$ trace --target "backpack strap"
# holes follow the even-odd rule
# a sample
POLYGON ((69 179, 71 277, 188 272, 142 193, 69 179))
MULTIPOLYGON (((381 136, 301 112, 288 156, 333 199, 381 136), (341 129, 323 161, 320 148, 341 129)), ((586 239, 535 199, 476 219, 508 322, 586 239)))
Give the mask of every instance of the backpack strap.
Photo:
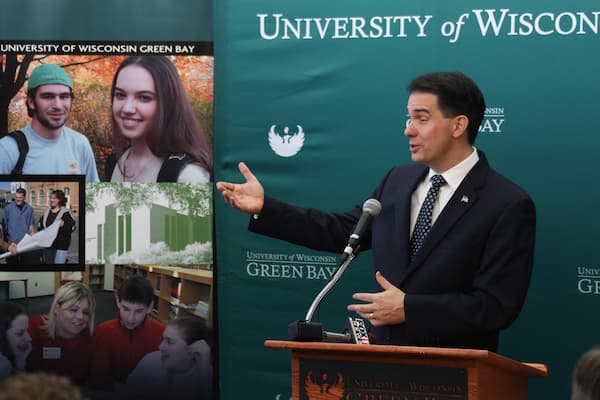
POLYGON ((194 157, 187 153, 173 153, 164 159, 161 167, 157 177, 157 182, 177 182, 178 177, 182 170, 189 164, 195 161, 194 157))
POLYGON ((105 181, 110 182, 115 166, 116 168, 117 159, 115 153, 111 153, 107 158, 105 161, 104 172, 105 181))
POLYGON ((23 168, 24 164, 29 148, 27 140, 25 134, 19 130, 8 133, 8 136, 12 137, 16 141, 19 153, 19 157, 16 164, 11 172, 12 175, 23 175, 23 168))

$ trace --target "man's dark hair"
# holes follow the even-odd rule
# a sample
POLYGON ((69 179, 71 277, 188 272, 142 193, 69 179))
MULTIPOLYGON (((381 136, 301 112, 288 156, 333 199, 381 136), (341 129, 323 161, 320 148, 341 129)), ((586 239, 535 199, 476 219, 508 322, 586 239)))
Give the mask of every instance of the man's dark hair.
POLYGON ((116 293, 120 302, 125 301, 144 304, 146 307, 150 305, 154 298, 154 291, 150 282, 147 278, 140 276, 132 276, 123 282, 116 293))
POLYGON ((21 187, 16 189, 16 193, 22 194, 25 198, 26 196, 26 190, 23 188, 21 187))
POLYGON ((474 144, 480 126, 483 120, 485 109, 485 102, 483 94, 475 82, 461 72, 440 72, 438 73, 431 73, 419 76, 412 80, 408 87, 408 91, 411 93, 419 92, 437 95, 438 99, 438 106, 445 117, 454 117, 460 115, 465 115, 469 122, 467 130, 469 143, 474 144))

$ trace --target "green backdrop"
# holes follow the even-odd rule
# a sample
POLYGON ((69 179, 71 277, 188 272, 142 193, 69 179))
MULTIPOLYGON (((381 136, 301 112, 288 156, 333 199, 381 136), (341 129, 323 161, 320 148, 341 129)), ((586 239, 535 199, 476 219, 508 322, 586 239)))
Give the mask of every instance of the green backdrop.
POLYGON ((79 40, 170 41, 211 41, 213 37, 212 0, 180 0, 168 2, 163 0, 104 0, 100 1, 84 0, 7 0, 2 2, 2 11, 0 15, 0 40, 79 40))
MULTIPOLYGON (((475 1, 399 3, 389 0, 368 3, 356 1, 215 1, 213 15, 209 1, 122 1, 32 0, 4 2, 0 20, 0 40, 177 40, 204 41, 213 39, 212 16, 216 59, 215 180, 240 180, 236 163, 244 159, 262 181, 268 193, 297 204, 331 210, 345 210, 364 199, 391 165, 410 162, 403 128, 406 121, 406 85, 412 76, 428 71, 461 70, 474 78, 484 90, 489 108, 477 146, 485 151, 495 168, 527 189, 538 205, 538 226, 535 271, 525 307, 517 322, 502 335, 500 353, 519 360, 547 363, 551 376, 530 381, 530 399, 569 398, 570 373, 578 356, 597 342, 596 310, 600 291, 600 262, 594 249, 599 225, 595 207, 600 193, 594 184, 600 176, 594 162, 599 142, 595 120, 598 110, 598 7, 591 2, 559 0, 547 5, 534 2, 490 1, 484 6, 475 1), (302 127, 305 141, 296 156, 280 157, 270 148, 268 136, 272 126, 275 133, 294 135, 302 127)), ((289 354, 262 348, 265 338, 285 339, 287 323, 303 317, 312 298, 321 287, 335 255, 318 253, 246 232, 247 216, 231 210, 216 196, 216 240, 217 250, 221 391, 223 400, 249 395, 254 398, 276 399, 289 397, 289 354)), ((319 315, 328 330, 340 331, 351 293, 371 288, 372 272, 369 254, 362 254, 326 300, 319 315)))

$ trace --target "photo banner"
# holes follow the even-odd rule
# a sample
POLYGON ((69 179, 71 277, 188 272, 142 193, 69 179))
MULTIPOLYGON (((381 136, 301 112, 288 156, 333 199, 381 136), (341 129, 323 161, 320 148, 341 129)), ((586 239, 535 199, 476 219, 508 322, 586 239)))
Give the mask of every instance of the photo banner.
MULTIPOLYGON (((67 118, 65 126, 77 131, 91 149, 86 165, 94 164, 99 173, 80 178, 81 204, 70 212, 80 211, 77 261, 87 268, 82 281, 95 291, 113 291, 131 275, 146 276, 155 292, 150 317, 165 324, 173 319, 187 316, 190 329, 200 328, 207 344, 197 340, 195 349, 202 359, 188 370, 190 379, 174 385, 166 380, 170 366, 162 362, 140 363, 125 376, 129 382, 102 393, 91 393, 92 377, 102 379, 99 375, 70 365, 61 366, 86 378, 81 387, 87 397, 128 395, 140 394, 177 397, 192 390, 196 396, 211 398, 218 395, 218 380, 211 381, 218 357, 214 337, 213 259, 212 158, 207 156, 202 167, 195 162, 187 164, 175 173, 175 168, 167 168, 166 183, 144 182, 155 178, 136 179, 124 184, 100 183, 108 157, 116 148, 114 138, 117 124, 110 123, 117 112, 111 88, 117 69, 128 56, 139 55, 146 61, 162 63, 156 68, 166 73, 158 80, 149 68, 133 78, 127 90, 135 86, 136 99, 160 105, 144 115, 152 129, 165 121, 169 103, 187 113, 186 123, 173 124, 171 129, 153 129, 162 134, 160 144, 172 157, 176 150, 192 153, 198 150, 200 136, 206 139, 205 154, 212 155, 213 117, 213 21, 211 0, 180 1, 175 4, 152 0, 123 2, 116 0, 93 2, 70 0, 44 1, 10 1, 4 3, 0 15, 0 136, 29 124, 26 88, 33 69, 43 64, 58 64, 72 80, 73 96, 60 95, 67 118), (176 135, 182 136, 189 126, 185 150, 172 148, 176 135), (148 363, 159 378, 148 379, 143 368, 148 363)), ((63 181, 77 173, 78 162, 68 162, 68 171, 57 171, 70 159, 67 151, 52 148, 51 138, 45 151, 31 141, 24 169, 43 164, 45 179, 10 179, 27 186, 29 196, 26 200, 38 208, 47 210, 53 188, 63 188, 63 181), (32 162, 33 156, 57 154, 58 163, 32 162)), ((30 296, 52 295, 59 282, 82 279, 81 272, 69 274, 58 264, 39 268, 33 273, 18 272, 16 268, 0 273, 0 278, 29 280, 30 296)), ((105 355, 104 351, 87 352, 82 348, 77 358, 82 361, 105 355)), ((147 348, 153 360, 158 360, 159 348, 147 348)), ((55 129, 59 139, 68 138, 66 129, 55 129)), ((1 190, 2 200, 12 201, 11 194, 1 190)), ((140 176, 123 173, 123 179, 131 181, 140 176)), ((139 139, 152 130, 138 129, 139 139)), ((165 159, 153 151, 160 167, 165 159)), ((102 322, 96 313, 96 334, 102 322)), ((55 373, 54 367, 46 364, 41 368, 55 373)), ((39 133, 31 127, 34 140, 39 133)))
MULTIPOLYGON (((407 5, 387 0, 374 3, 357 2, 276 1, 218 2, 215 6, 215 81, 215 181, 244 181, 236 166, 244 160, 264 186, 266 194, 297 205, 331 211, 345 211, 367 199, 386 171, 394 165, 410 163, 408 144, 404 134, 408 82, 417 75, 435 71, 462 71, 476 81, 484 92, 487 108, 475 147, 485 152, 493 168, 524 188, 537 203, 536 263, 524 309, 515 323, 501 334, 499 353, 520 361, 545 363, 551 370, 548 379, 531 379, 529 399, 568 398, 572 370, 578 357, 597 342, 598 323, 594 319, 600 284, 599 261, 594 249, 599 220, 595 215, 600 189, 588 185, 600 176, 593 164, 600 140, 593 129, 598 108, 597 42, 600 31, 600 8, 586 2, 558 1, 550 5, 494 1, 483 6, 475 1, 445 2, 429 0, 407 5)), ((231 208, 217 194, 215 202, 219 297, 220 360, 222 399, 236 399, 250 392, 255 398, 286 399, 290 397, 290 353, 263 348, 264 339, 287 339, 287 324, 304 317, 311 302, 335 267, 339 255, 313 251, 247 232, 249 217, 231 208)), ((369 252, 360 255, 322 305, 317 319, 330 331, 341 331, 353 292, 373 290, 375 280, 369 252)))

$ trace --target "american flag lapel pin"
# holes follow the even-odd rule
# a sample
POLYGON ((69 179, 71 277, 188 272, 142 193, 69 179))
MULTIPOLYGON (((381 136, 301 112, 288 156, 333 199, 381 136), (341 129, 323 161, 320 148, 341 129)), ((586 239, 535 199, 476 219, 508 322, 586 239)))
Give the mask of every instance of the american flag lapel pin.
POLYGON ((469 197, 465 195, 463 195, 461 199, 461 202, 467 204, 469 203, 469 197))

